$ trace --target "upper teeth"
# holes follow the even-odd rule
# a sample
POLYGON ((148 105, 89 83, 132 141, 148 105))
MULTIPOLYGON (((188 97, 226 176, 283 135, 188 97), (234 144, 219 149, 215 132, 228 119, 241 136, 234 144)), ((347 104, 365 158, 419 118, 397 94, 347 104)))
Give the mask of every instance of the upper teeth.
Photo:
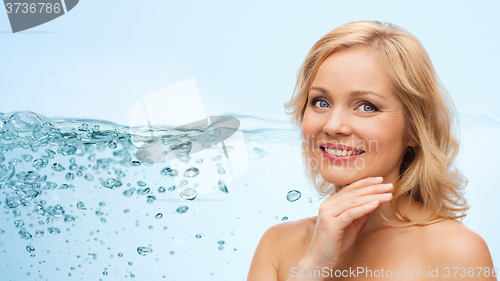
POLYGON ((364 151, 357 151, 355 152, 351 150, 342 150, 330 149, 326 147, 325 146, 325 151, 329 154, 337 156, 348 156, 361 154, 364 151))

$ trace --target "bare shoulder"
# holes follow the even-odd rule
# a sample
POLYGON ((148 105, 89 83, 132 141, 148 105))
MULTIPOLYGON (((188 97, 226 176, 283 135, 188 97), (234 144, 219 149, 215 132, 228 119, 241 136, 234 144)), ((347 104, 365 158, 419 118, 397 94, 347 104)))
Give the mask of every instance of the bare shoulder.
POLYGON ((314 229, 316 222, 315 217, 309 217, 307 218, 299 219, 299 220, 283 222, 279 224, 272 226, 269 230, 267 230, 279 235, 281 239, 295 239, 310 235, 311 229, 314 233, 314 229))
POLYGON ((309 246, 310 241, 315 228, 316 222, 314 218, 309 217, 303 219, 292 221, 283 222, 273 226, 269 228, 263 236, 264 240, 264 236, 275 245, 277 252, 278 250, 281 254, 290 252, 291 245, 294 245, 293 249, 297 249, 297 246, 301 245, 305 245, 309 246))
POLYGON ((492 259, 487 244, 481 236, 461 222, 451 219, 447 219, 424 227, 423 236, 427 241, 427 246, 424 250, 433 259, 433 263, 445 267, 461 266, 480 267, 493 267, 492 259))
POLYGON ((283 222, 273 226, 266 230, 262 236, 253 257, 250 268, 247 280, 278 280, 278 271, 284 257, 288 257, 290 253, 290 249, 296 249, 300 247, 291 247, 291 245, 299 245, 304 243, 311 234, 311 226, 314 233, 315 220, 314 222, 311 218, 299 219, 301 220, 283 222))

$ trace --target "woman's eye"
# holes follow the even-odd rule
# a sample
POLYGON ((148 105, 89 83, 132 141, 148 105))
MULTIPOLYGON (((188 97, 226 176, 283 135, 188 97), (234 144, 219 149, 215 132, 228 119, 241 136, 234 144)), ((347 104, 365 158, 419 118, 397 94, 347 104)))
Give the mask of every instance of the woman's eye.
POLYGON ((327 107, 328 105, 328 103, 322 100, 320 100, 319 103, 320 107, 324 107, 323 106, 327 107))
POLYGON ((366 110, 364 111, 372 111, 373 109, 373 107, 367 104, 361 105, 364 107, 362 108, 366 110))
POLYGON ((324 108, 328 106, 328 103, 327 102, 323 100, 315 99, 315 101, 314 99, 312 103, 315 107, 316 105, 317 107, 318 103, 320 108, 324 108))
POLYGON ((376 107, 372 104, 368 102, 363 102, 359 105, 361 106, 363 111, 366 112, 373 112, 378 111, 378 108, 376 107))
MULTIPOLYGON (((371 103, 366 101, 359 103, 358 108, 361 107, 363 112, 375 112, 379 111, 377 107, 371 103)), ((320 108, 326 108, 330 105, 325 100, 319 99, 313 99, 311 103, 314 106, 320 108)))

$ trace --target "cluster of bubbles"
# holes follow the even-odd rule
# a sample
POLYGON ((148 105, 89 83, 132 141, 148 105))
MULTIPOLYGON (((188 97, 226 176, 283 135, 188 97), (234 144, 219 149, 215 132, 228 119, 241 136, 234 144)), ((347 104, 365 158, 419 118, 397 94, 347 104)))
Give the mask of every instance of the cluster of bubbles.
MULTIPOLYGON (((56 222, 75 223, 79 218, 68 211, 68 207, 48 203, 46 197, 53 190, 73 190, 79 187, 76 181, 97 182, 100 187, 111 190, 122 189, 121 194, 126 197, 136 195, 146 199, 147 203, 152 204, 157 200, 156 196, 177 191, 180 198, 188 201, 195 200, 198 196, 196 188, 186 187, 187 180, 181 181, 179 185, 152 187, 142 180, 134 182, 137 187, 126 181, 126 168, 152 165, 134 159, 133 155, 134 141, 141 140, 141 135, 131 135, 128 127, 104 121, 61 119, 49 119, 32 112, 16 112, 8 115, 0 114, 0 192, 6 196, 0 203, 5 202, 4 208, 11 212, 16 219, 14 225, 19 238, 26 241, 43 237, 46 233, 57 236, 64 229, 56 222), (37 220, 38 225, 42 229, 30 230, 22 218, 21 209, 29 210, 27 216, 37 220), (82 166, 79 159, 93 163, 82 166), (100 171, 104 171, 108 175, 103 178, 99 177, 100 171), (111 151, 111 157, 97 157, 111 151), (45 174, 48 168, 50 175, 45 174)), ((169 146, 170 153, 179 153, 188 154, 192 146, 190 139, 181 134, 170 138, 163 136, 156 139, 144 139, 144 142, 160 141, 169 146)), ((191 167, 182 172, 165 166, 160 172, 161 177, 172 178, 182 176, 187 179, 197 177, 200 172, 199 167, 191 167)), ((291 190, 286 197, 289 202, 294 202, 300 199, 301 193, 296 190, 291 190)), ((141 256, 150 255, 153 251, 152 247, 138 246, 137 253, 141 256)), ((175 207, 175 213, 182 214, 188 212, 189 207, 183 204, 175 207)), ((252 151, 260 157, 270 156, 264 149, 255 147, 252 151)), ((225 182, 219 179, 217 188, 223 193, 229 193, 225 182)), ((25 245, 30 257, 35 257, 36 249, 32 244, 25 245)), ((107 223, 102 210, 96 210, 95 214, 102 223, 107 223)), ((88 210, 83 201, 78 201, 75 208, 82 211, 88 210)), ((225 241, 219 240, 216 245, 220 251, 224 249, 225 241)), ((153 217, 159 220, 164 218, 164 213, 158 212, 153 217)), ((226 171, 217 163, 219 175, 226 171)), ((212 157, 213 162, 219 161, 222 155, 212 157)), ((203 235, 197 234, 195 239, 201 239, 203 235)), ((198 159, 196 163, 202 164, 203 159, 198 159)), ((108 275, 108 270, 104 269, 103 275, 108 275)), ((103 208, 106 204, 102 202, 98 205, 103 208)), ((96 253, 88 253, 95 259, 96 253)), ((7 231, 0 229, 0 235, 7 231)), ((286 221, 289 217, 283 217, 282 221, 286 221)), ((166 128, 155 128, 160 131, 166 128)), ((129 208, 123 212, 128 214, 129 208)), ((131 260, 127 265, 133 265, 131 260)), ((122 258, 123 253, 117 255, 122 258)), ((170 250, 171 255, 176 253, 170 250)))
MULTIPOLYGON (((42 237, 46 233, 56 235, 61 233, 61 228, 53 224, 58 221, 73 223, 78 217, 68 213, 67 207, 56 204, 50 205, 44 198, 53 190, 73 190, 78 187, 74 182, 79 178, 89 182, 97 181, 100 186, 111 190, 127 187, 122 193, 126 198, 135 194, 145 196, 149 204, 156 200, 153 189, 159 194, 175 191, 180 188, 173 185, 167 188, 163 186, 155 188, 150 187, 143 181, 136 181, 137 189, 125 181, 126 174, 124 170, 129 167, 136 167, 149 164, 133 159, 133 144, 131 138, 140 139, 140 135, 132 136, 128 127, 104 121, 60 119, 49 119, 32 112, 16 112, 9 115, 0 114, 0 192, 5 195, 3 200, 5 208, 17 218, 14 222, 18 237, 24 241, 42 237), (21 209, 27 209, 31 218, 38 217, 38 225, 44 228, 33 231, 28 229, 25 220, 21 219, 21 209), (78 165, 78 158, 85 158, 94 164, 78 165), (109 177, 97 179, 96 174, 104 170, 109 177), (105 151, 112 151, 112 157, 97 157, 105 151), (69 163, 64 165, 64 157, 68 157, 69 163), (53 174, 43 174, 48 168, 53 174), (42 151, 42 156, 33 156, 42 151), (115 176, 109 176, 112 170, 115 176), (62 178, 62 183, 56 177, 62 178)), ((189 153, 190 141, 184 137, 181 141, 178 136, 176 139, 160 138, 152 141, 163 141, 164 144, 173 143, 170 147, 170 151, 182 151, 189 153)), ((195 188, 185 188, 177 195, 184 200, 194 200, 198 196, 195 188)), ((179 171, 165 166, 159 173, 163 176, 171 178, 180 176, 179 171)), ((200 172, 198 167, 190 167, 181 174, 186 178, 195 178, 200 172)), ((154 251, 149 247, 137 247, 137 253, 143 257, 150 254, 154 251)), ((188 206, 182 205, 175 209, 176 214, 184 214, 189 210, 188 206)), ((218 187, 221 192, 228 193, 227 185, 219 179, 218 187)), ((36 248, 30 244, 25 249, 31 256, 35 257, 36 248)), ((88 210, 84 202, 78 201, 76 208, 83 211, 88 210)), ((101 222, 106 223, 103 212, 96 209, 95 214, 99 217, 101 222)), ((154 215, 155 219, 162 219, 165 215, 161 212, 154 215)), ((217 155, 211 160, 216 161, 221 160, 221 155, 217 155)), ((226 173, 219 164, 219 174, 226 173)), ((0 229, 0 234, 6 233, 5 229, 0 229)), ((102 202, 98 205, 102 207, 106 204, 102 202)))

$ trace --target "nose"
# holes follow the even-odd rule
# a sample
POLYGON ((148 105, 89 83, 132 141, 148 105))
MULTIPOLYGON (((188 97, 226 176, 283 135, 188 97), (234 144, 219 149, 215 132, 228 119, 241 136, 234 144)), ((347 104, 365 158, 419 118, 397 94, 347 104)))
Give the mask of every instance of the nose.
POLYGON ((332 136, 337 136, 341 135, 350 136, 352 133, 352 128, 349 123, 349 116, 346 112, 341 109, 333 110, 325 124, 323 128, 323 131, 332 136))

